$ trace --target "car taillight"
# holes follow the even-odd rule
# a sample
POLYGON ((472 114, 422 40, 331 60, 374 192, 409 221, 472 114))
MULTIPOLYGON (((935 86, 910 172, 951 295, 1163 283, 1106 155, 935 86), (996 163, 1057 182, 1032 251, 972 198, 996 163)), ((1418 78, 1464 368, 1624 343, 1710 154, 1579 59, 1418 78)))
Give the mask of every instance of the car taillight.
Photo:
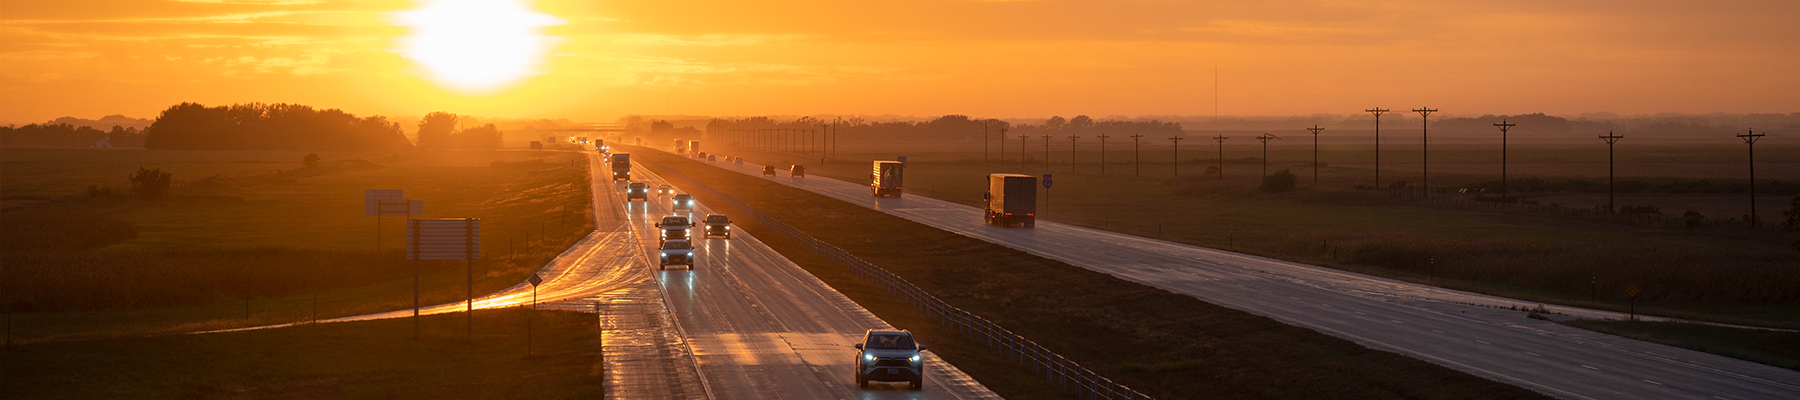
POLYGON ((1036 214, 1032 213, 1027 213, 1026 215, 1030 216, 1034 216, 1036 214))
POLYGON ((1004 215, 1008 216, 1013 215, 1012 213, 1004 213, 1004 215))

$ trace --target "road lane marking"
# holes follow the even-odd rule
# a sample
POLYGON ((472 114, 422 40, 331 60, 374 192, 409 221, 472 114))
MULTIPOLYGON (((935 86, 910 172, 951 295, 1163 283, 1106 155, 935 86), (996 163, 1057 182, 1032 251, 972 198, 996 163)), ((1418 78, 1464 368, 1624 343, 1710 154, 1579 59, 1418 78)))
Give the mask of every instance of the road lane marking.
POLYGON ((1404 324, 1404 323, 1398 320, 1389 320, 1391 321, 1398 324, 1404 324))
POLYGON ((1444 334, 1445 332, 1440 330, 1432 329, 1432 331, 1440 334, 1444 334))
POLYGON ((1538 357, 1543 357, 1540 355, 1535 353, 1529 352, 1525 352, 1526 354, 1538 357))
POLYGON ((1661 386, 1665 385, 1664 384, 1654 381, 1646 379, 1641 379, 1645 382, 1661 386))
POLYGON ((1485 341, 1479 340, 1475 340, 1476 342, 1484 344, 1492 344, 1490 343, 1485 341))
POLYGON ((1327 307, 1334 307, 1328 304, 1321 303, 1322 306, 1327 307))
POLYGON ((1368 315, 1364 313, 1362 313, 1364 312, 1357 311, 1356 314, 1363 315, 1368 315))
POLYGON ((1582 367, 1597 371, 1601 369, 1594 367, 1586 365, 1579 365, 1582 367))

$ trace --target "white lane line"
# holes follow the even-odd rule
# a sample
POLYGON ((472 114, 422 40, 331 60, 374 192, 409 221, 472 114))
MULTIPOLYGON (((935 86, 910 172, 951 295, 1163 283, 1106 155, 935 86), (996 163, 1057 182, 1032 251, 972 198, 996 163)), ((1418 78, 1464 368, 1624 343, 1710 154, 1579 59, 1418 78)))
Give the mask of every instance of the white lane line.
POLYGON ((1646 379, 1641 379, 1645 382, 1661 386, 1665 385, 1664 384, 1654 381, 1646 379))
POLYGON ((1405 324, 1401 321, 1397 320, 1389 320, 1391 321, 1398 324, 1405 324))
POLYGON ((1540 355, 1535 353, 1529 352, 1525 352, 1526 354, 1538 357, 1543 357, 1540 355))
POLYGON ((1357 311, 1354 313, 1361 315, 1368 315, 1364 313, 1359 311, 1357 311))
POLYGON ((1294 296, 1290 296, 1290 298, 1297 300, 1302 300, 1299 298, 1294 296))
POLYGON ((1334 307, 1328 304, 1321 303, 1322 306, 1330 308, 1334 308, 1334 307))
POLYGON ((1724 400, 1732 400, 1730 399, 1718 396, 1711 396, 1715 399, 1724 400))
POLYGON ((1586 365, 1579 365, 1582 367, 1597 371, 1601 369, 1594 367, 1586 365))
POLYGON ((1432 329, 1432 331, 1441 334, 1445 334, 1445 332, 1440 330, 1432 329))
POLYGON ((1492 344, 1490 343, 1485 341, 1479 340, 1474 340, 1477 342, 1483 344, 1492 344))

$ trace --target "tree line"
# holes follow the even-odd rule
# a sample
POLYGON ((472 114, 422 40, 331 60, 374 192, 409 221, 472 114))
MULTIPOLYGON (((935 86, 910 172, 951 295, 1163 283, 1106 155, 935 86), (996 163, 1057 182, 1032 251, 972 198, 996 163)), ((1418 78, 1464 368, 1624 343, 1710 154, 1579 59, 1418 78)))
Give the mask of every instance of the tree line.
POLYGON ((980 137, 985 133, 998 136, 1002 129, 1007 129, 1006 135, 1041 135, 1048 134, 1071 135, 1121 135, 1142 134, 1153 137, 1175 136, 1183 132, 1179 123, 1155 121, 1120 121, 1112 120, 1098 121, 1084 115, 1069 120, 1059 116, 1053 117, 1042 124, 1025 124, 1015 125, 999 119, 974 119, 964 115, 952 114, 921 122, 906 121, 872 122, 859 117, 838 121, 831 121, 810 117, 800 117, 790 121, 783 121, 764 116, 740 118, 717 118, 708 122, 706 131, 711 135, 727 135, 737 130, 778 129, 819 130, 826 125, 834 125, 840 140, 851 141, 895 140, 960 140, 980 137))
POLYGON ((181 103, 164 110, 145 131, 144 147, 150 149, 183 150, 309 150, 314 151, 391 150, 410 149, 414 145, 404 137, 400 125, 380 116, 362 118, 338 109, 317 109, 306 105, 278 103, 274 104, 254 103, 209 107, 196 103, 181 103))
POLYGON ((503 133, 495 124, 489 123, 466 128, 460 126, 461 116, 445 112, 432 112, 420 120, 417 133, 419 147, 430 149, 497 149, 502 147, 503 133))
POLYGON ((0 147, 72 147, 76 148, 99 147, 143 147, 145 135, 134 127, 128 128, 115 125, 110 131, 104 131, 87 126, 77 126, 67 123, 48 122, 40 124, 30 124, 22 126, 0 126, 0 147))

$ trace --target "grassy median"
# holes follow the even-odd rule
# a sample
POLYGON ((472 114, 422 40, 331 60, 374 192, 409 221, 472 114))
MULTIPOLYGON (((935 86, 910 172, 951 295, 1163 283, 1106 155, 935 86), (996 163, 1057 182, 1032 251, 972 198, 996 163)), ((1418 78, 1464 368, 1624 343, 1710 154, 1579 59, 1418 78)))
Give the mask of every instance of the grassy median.
POLYGON ((422 340, 412 340, 413 320, 399 319, 325 324, 240 332, 51 342, 16 345, 0 357, 0 397, 43 399, 159 398, 298 399, 328 398, 345 399, 518 399, 600 398, 603 394, 600 337, 593 314, 513 308, 476 311, 474 343, 467 342, 464 314, 433 315, 422 318, 422 340), (529 321, 531 355, 527 355, 527 317, 529 321))
MULTIPOLYGON (((709 166, 681 157, 646 150, 632 152, 642 160, 668 166, 706 185, 728 193, 760 211, 898 274, 950 303, 993 320, 1129 386, 1162 398, 1290 398, 1429 399, 1542 398, 1539 394, 1389 352, 1376 351, 1342 339, 1095 272, 949 232, 773 182, 709 166)), ((913 330, 938 353, 1002 395, 1020 399, 1062 395, 1023 366, 1000 358, 974 341, 937 324, 897 298, 742 217, 739 224, 853 300, 898 327, 913 330)), ((723 204, 697 194, 713 208, 723 204)))

